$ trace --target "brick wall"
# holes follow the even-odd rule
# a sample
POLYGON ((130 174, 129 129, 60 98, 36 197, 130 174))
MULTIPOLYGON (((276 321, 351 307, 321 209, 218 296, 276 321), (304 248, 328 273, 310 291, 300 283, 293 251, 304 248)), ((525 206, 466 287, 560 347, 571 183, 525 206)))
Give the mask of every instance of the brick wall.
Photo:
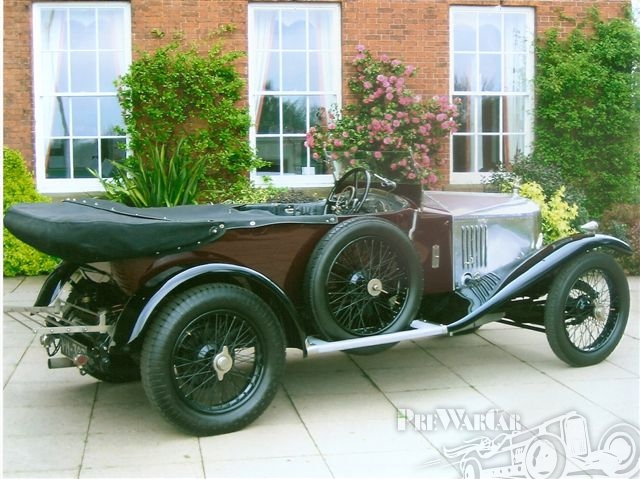
MULTIPOLYGON (((590 7, 597 4, 605 18, 619 16, 623 5, 629 5, 629 0, 612 0, 605 2, 590 0, 461 0, 452 1, 432 0, 342 0, 342 20, 343 64, 347 65, 354 54, 356 45, 363 44, 374 53, 385 53, 418 67, 418 74, 411 87, 414 92, 422 95, 447 94, 449 86, 449 53, 448 13, 450 5, 477 5, 532 6, 536 8, 536 27, 538 34, 551 27, 559 27, 567 32, 576 23, 562 18, 583 19, 590 7)), ((132 22, 134 59, 140 51, 153 50, 177 38, 197 42, 204 52, 216 39, 215 33, 223 24, 232 24, 237 28, 224 36, 226 48, 247 51, 247 0, 147 0, 132 2, 132 22)), ((28 164, 33 166, 33 114, 31 48, 31 2, 26 0, 4 0, 4 144, 22 152, 28 164)), ((246 59, 238 63, 238 70, 246 74, 246 59)))

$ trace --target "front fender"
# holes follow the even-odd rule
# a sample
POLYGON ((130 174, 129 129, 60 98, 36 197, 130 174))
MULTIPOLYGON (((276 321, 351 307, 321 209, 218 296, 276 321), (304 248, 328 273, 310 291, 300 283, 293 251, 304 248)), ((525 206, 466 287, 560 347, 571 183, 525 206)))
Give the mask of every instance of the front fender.
POLYGON ((291 330, 295 333, 294 341, 299 347, 304 347, 304 335, 296 309, 286 294, 279 286, 264 275, 254 270, 239 265, 215 263, 195 266, 180 272, 168 279, 146 302, 136 319, 127 342, 130 343, 139 337, 154 312, 161 302, 172 292, 184 284, 199 277, 215 275, 217 280, 227 277, 241 277, 250 281, 259 291, 259 295, 263 297, 268 296, 270 300, 268 302, 274 309, 275 314, 282 322, 288 337, 291 330))
POLYGON ((448 326, 449 333, 463 329, 485 314, 497 312, 500 306, 521 294, 542 278, 553 272, 575 257, 588 251, 598 248, 606 248, 630 255, 633 251, 628 244, 621 240, 611 236, 599 234, 595 235, 576 235, 559 240, 541 249, 518 265, 505 275, 489 299, 478 304, 472 304, 467 315, 448 326))

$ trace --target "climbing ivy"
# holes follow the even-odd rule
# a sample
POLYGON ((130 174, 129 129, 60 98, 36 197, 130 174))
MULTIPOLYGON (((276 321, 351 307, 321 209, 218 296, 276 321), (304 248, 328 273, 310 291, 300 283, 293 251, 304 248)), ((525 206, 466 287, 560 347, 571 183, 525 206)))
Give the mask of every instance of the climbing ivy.
POLYGON ((562 37, 557 29, 551 29, 542 36, 537 45, 535 145, 534 154, 536 161, 559 168, 565 181, 584 190, 586 207, 592 215, 599 216, 613 203, 636 203, 640 201, 640 31, 635 27, 629 9, 623 17, 604 21, 594 7, 585 21, 577 25, 566 37, 562 37))

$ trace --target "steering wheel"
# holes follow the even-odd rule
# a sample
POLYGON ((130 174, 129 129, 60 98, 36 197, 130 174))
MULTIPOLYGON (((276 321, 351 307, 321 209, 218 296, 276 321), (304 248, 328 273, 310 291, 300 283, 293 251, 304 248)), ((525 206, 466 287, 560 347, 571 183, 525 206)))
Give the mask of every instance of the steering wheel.
POLYGON ((369 192, 372 179, 371 173, 366 169, 358 167, 350 170, 341 178, 335 183, 327 198, 325 209, 325 214, 349 215, 357 213, 361 208, 369 192))

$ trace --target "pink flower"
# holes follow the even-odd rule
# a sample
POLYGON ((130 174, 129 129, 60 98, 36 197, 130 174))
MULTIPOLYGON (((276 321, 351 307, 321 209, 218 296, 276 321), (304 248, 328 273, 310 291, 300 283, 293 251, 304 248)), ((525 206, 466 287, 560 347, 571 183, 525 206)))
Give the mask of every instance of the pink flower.
POLYGON ((365 46, 361 44, 359 44, 356 46, 356 50, 359 52, 364 52, 365 50, 365 46))
POLYGON ((387 93, 385 96, 386 99, 390 101, 391 100, 393 99, 393 94, 391 93, 387 93))
POLYGON ((382 158, 382 153, 379 151, 375 151, 373 154, 374 158, 378 159, 382 158))
POLYGON ((371 82, 367 81, 366 80, 363 84, 363 87, 368 90, 371 89, 372 89, 373 86, 371 82))

